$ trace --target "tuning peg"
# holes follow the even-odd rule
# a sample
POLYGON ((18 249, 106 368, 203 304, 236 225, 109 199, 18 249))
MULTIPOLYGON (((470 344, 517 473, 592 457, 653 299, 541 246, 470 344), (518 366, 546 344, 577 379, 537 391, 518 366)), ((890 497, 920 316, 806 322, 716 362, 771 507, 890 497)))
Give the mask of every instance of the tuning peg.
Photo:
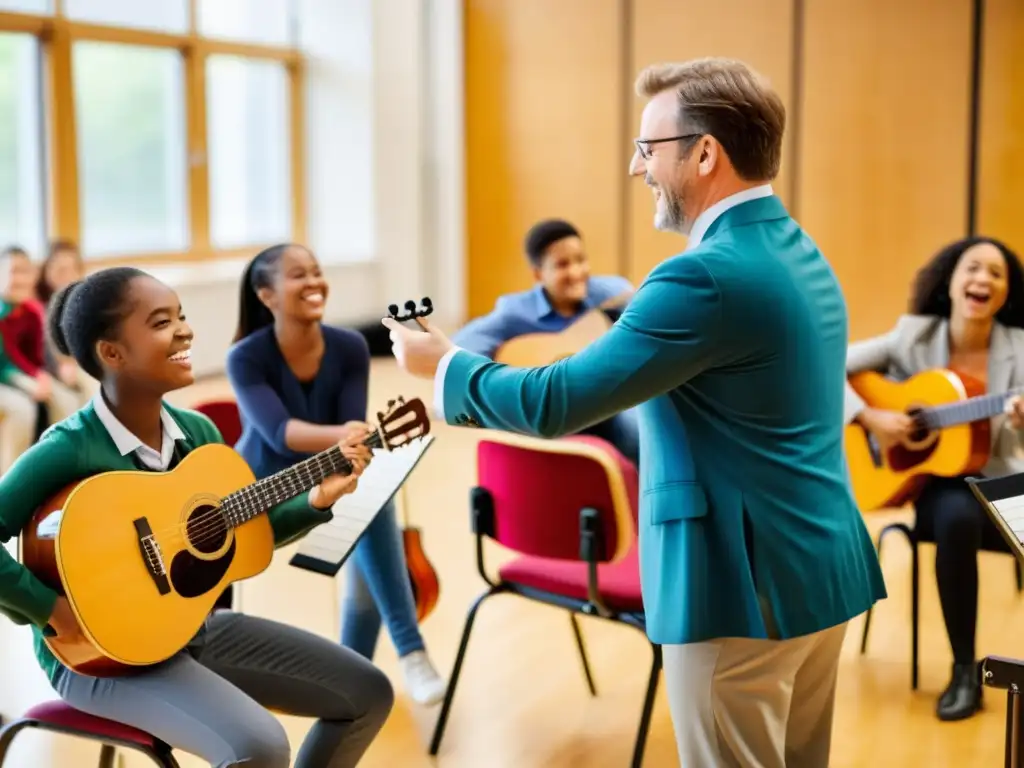
POLYGON ((405 314, 400 314, 399 306, 396 304, 389 304, 388 309, 389 315, 398 322, 405 322, 430 315, 434 310, 432 302, 429 297, 423 297, 420 302, 419 308, 414 300, 409 300, 404 303, 405 314))

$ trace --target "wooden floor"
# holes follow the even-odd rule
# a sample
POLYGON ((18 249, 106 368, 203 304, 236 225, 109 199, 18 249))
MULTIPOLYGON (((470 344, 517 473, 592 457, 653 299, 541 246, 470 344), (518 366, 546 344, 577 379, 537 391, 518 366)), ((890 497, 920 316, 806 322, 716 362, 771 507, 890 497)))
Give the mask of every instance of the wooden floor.
MULTIPOLYGON (((588 696, 566 614, 510 597, 497 597, 481 608, 445 738, 437 760, 427 757, 427 745, 439 708, 421 709, 404 696, 390 639, 382 634, 377 662, 393 679, 399 696, 390 719, 361 765, 367 768, 546 768, 551 767, 628 768, 651 656, 645 638, 634 630, 587 619, 581 621, 597 679, 598 697, 588 696)), ((947 680, 950 658, 934 584, 932 548, 922 548, 921 690, 910 691, 909 558, 907 546, 893 537, 882 559, 890 596, 876 611, 867 655, 858 655, 863 619, 851 623, 841 666, 831 766, 835 768, 930 765, 934 768, 970 768, 1002 765, 1005 703, 998 691, 987 694, 987 711, 965 723, 943 724, 933 717, 934 700, 947 680)), ((412 521, 425 529, 425 545, 442 578, 440 607, 422 626, 431 656, 446 674, 452 665, 467 608, 483 586, 476 575, 467 509, 467 490, 473 481, 476 431, 435 425, 438 442, 410 481, 412 521)), ((280 553, 270 571, 245 585, 242 609, 337 638, 336 582, 289 567, 287 551, 280 553)), ((1014 590, 1012 560, 1007 556, 983 555, 979 653, 1024 657, 1024 606, 1014 590)), ((381 407, 393 395, 431 397, 430 384, 406 378, 388 362, 374 362, 370 409, 381 407)), ((644 765, 667 768, 678 765, 664 691, 659 692, 644 765)), ((67 746, 54 766, 93 765, 94 747, 67 746)), ((174 396, 180 404, 228 391, 224 382, 208 382, 174 396)), ((308 720, 285 718, 294 751, 309 726, 308 720)), ((901 515, 885 514, 868 520, 872 533, 901 515)), ((202 762, 183 755, 183 768, 198 768, 202 762)), ((148 764, 133 757, 123 763, 133 768, 148 764)))

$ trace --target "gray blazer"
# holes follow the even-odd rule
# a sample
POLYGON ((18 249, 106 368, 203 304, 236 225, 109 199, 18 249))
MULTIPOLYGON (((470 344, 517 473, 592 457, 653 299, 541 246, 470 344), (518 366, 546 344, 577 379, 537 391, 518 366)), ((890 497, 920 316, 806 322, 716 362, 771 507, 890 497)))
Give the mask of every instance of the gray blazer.
MULTIPOLYGON (((849 345, 847 356, 847 374, 853 374, 869 370, 880 371, 899 382, 925 370, 947 367, 949 359, 947 319, 932 316, 902 315, 889 333, 849 345)), ((1024 330, 995 323, 989 351, 988 391, 1001 392, 1024 386, 1024 330)), ((1024 442, 1021 434, 1010 426, 1005 415, 1000 414, 992 419, 992 455, 981 473, 987 476, 997 476, 1024 471, 1024 442)), ((847 383, 844 410, 845 419, 848 424, 866 405, 847 383)))

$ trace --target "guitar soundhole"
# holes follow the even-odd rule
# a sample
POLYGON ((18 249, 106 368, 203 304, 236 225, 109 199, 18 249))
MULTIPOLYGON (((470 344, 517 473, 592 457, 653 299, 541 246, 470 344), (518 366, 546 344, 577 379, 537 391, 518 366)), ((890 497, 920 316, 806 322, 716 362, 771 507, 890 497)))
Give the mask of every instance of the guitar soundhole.
POLYGON ((188 540, 192 547, 203 554, 209 554, 219 551, 224 545, 228 536, 228 527, 223 514, 220 509, 210 506, 201 506, 192 511, 186 522, 186 529, 188 540))
POLYGON ((912 408, 907 410, 907 415, 911 417, 914 421, 914 427, 907 437, 907 444, 917 447, 925 443, 931 435, 931 431, 921 420, 922 408, 912 408))
POLYGON ((936 450, 938 443, 938 433, 925 425, 919 418, 922 409, 914 407, 907 410, 907 414, 916 420, 914 427, 901 444, 893 445, 888 454, 888 461, 890 469, 897 472, 907 471, 916 467, 929 457, 936 450))

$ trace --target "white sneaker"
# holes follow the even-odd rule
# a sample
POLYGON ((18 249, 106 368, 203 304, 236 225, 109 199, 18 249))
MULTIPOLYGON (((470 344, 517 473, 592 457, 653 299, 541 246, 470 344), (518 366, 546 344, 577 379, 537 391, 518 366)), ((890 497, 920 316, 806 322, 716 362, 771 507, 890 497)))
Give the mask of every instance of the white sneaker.
POLYGON ((420 650, 411 653, 401 658, 400 663, 406 690, 416 703, 427 706, 439 703, 445 696, 447 683, 437 672, 428 657, 425 651, 420 650))

